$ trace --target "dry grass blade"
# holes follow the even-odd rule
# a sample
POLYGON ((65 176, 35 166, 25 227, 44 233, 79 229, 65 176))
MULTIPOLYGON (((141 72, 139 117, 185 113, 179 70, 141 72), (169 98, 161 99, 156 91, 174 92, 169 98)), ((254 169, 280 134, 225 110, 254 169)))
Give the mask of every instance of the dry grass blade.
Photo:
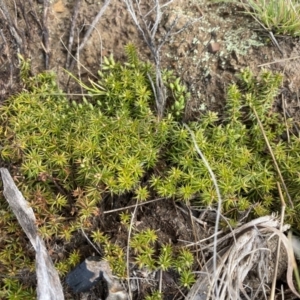
POLYGON ((261 131, 263 135, 265 141, 271 156, 274 165, 280 179, 282 185, 288 198, 290 206, 293 208, 294 206, 288 191, 287 187, 285 183, 282 175, 280 170, 273 152, 267 137, 260 119, 255 108, 253 106, 252 109, 254 113, 261 131))
MULTIPOLYGON (((216 275, 214 273, 212 258, 205 264, 199 277, 187 296, 187 300, 206 300, 211 299, 226 300, 231 299, 235 300, 246 299, 267 299, 275 272, 274 267, 276 260, 278 241, 280 238, 281 242, 280 260, 278 263, 278 272, 275 280, 282 278, 287 270, 287 280, 289 287, 293 293, 299 297, 291 279, 292 268, 289 242, 286 236, 279 230, 280 226, 280 222, 275 216, 265 216, 252 221, 243 225, 243 230, 236 229, 222 239, 218 240, 217 253, 213 253, 218 256, 216 275), (218 294, 215 293, 215 286, 218 285, 218 294), (234 242, 232 233, 234 234, 236 242, 234 242)), ((290 226, 282 226, 285 230, 290 226)), ((209 247, 213 248, 213 242, 209 247)))
MULTIPOLYGON (((278 245, 277 249, 276 258, 275 268, 274 277, 272 284, 271 294, 270 299, 271 300, 275 299, 275 293, 276 281, 278 270, 279 261, 280 257, 281 243, 281 238, 279 237, 278 241, 278 245)), ((282 192, 281 188, 279 183, 277 181, 277 185, 281 201, 282 205, 281 214, 280 227, 280 231, 282 232, 284 220, 285 209, 286 207, 282 192)))
MULTIPOLYGON (((216 253, 217 241, 218 223, 219 225, 221 211, 222 201, 221 193, 220 192, 216 178, 216 177, 209 164, 204 155, 200 149, 196 141, 194 134, 189 127, 185 124, 184 123, 185 128, 189 131, 190 134, 196 150, 198 154, 201 158, 202 159, 205 166, 209 172, 211 178, 215 187, 218 199, 218 207, 216 217, 216 222, 214 240, 214 246, 213 244, 214 249, 214 253, 216 253)), ((213 257, 213 272, 215 278, 216 273, 217 259, 215 255, 213 257)), ((214 289, 218 290, 218 285, 216 285, 214 289)))

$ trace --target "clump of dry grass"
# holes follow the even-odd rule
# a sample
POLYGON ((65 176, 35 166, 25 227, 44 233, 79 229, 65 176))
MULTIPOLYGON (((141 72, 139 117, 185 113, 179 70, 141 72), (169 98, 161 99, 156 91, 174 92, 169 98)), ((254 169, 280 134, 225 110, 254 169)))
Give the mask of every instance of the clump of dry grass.
MULTIPOLYGON (((217 241, 217 252, 212 256, 216 256, 217 264, 215 271, 213 265, 213 257, 205 263, 201 270, 199 278, 188 294, 186 299, 202 300, 215 299, 221 300, 226 299, 265 299, 269 298, 270 292, 270 286, 272 282, 282 278, 286 275, 286 280, 291 291, 300 298, 292 282, 293 266, 293 252, 291 248, 289 240, 280 229, 280 222, 278 218, 274 216, 265 216, 253 220, 235 229, 217 241), (277 260, 277 250, 279 238, 281 242, 279 256, 277 260), (278 261, 278 269, 275 273, 276 267, 276 261, 278 261)), ((200 241, 198 245, 202 251, 213 250, 214 243, 207 245, 200 241)), ((286 225, 282 227, 285 232, 290 227, 286 225)))

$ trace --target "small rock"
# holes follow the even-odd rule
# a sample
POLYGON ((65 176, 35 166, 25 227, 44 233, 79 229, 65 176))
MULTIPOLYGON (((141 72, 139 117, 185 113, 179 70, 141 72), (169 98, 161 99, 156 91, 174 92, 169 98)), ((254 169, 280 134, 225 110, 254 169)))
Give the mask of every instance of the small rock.
POLYGON ((220 49, 220 44, 216 42, 211 42, 208 46, 208 50, 209 52, 214 53, 218 52, 220 49))
POLYGON ((78 265, 68 274, 66 278, 66 282, 72 289, 75 293, 86 292, 90 290, 101 278, 102 272, 101 274, 102 265, 99 257, 88 257, 85 261, 78 265))
POLYGON ((100 259, 100 257, 93 256, 88 258, 83 262, 75 267, 66 277, 66 283, 70 286, 74 293, 88 292, 94 286, 100 281, 104 281, 108 289, 107 294, 104 299, 107 300, 127 300, 128 296, 126 292, 121 285, 118 280, 113 277, 112 272, 109 265, 106 261, 100 259))
POLYGON ((53 9, 56 13, 60 13, 64 12, 65 8, 63 4, 62 0, 60 0, 53 5, 53 9))

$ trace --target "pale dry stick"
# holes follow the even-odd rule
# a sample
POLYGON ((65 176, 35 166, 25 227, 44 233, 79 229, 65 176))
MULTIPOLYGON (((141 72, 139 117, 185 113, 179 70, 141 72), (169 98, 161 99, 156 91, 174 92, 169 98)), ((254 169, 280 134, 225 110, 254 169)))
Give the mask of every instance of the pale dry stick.
MULTIPOLYGON (((271 292, 270 296, 270 300, 274 300, 275 298, 275 292, 277 277, 279 261, 280 257, 281 241, 281 235, 279 235, 278 238, 278 244, 277 249, 275 266, 274 271, 274 276, 272 284, 271 292)), ((283 227, 285 211, 286 206, 282 192, 279 182, 277 182, 277 186, 281 202, 281 211, 280 228, 280 232, 283 232, 283 227)))
POLYGON ((289 238, 285 236, 282 232, 275 228, 268 228, 272 231, 277 235, 281 235, 282 241, 283 244, 287 252, 288 259, 287 268, 287 272, 286 277, 287 283, 291 291, 299 298, 300 298, 300 295, 295 288, 293 280, 293 271, 297 266, 295 262, 295 259, 293 249, 291 245, 291 242, 289 238))
MULTIPOLYGON (((80 64, 76 64, 78 76, 78 81, 81 82, 82 82, 81 77, 80 64)), ((80 54, 78 50, 76 53, 76 61, 80 61, 80 54)), ((83 93, 83 88, 81 84, 79 85, 80 87, 82 95, 83 93)), ((79 32, 77 36, 77 42, 79 46, 79 32)))
MULTIPOLYGON (((207 226, 207 222, 200 220, 192 215, 191 214, 191 218, 194 219, 192 220, 198 223, 199 224, 203 225, 205 227, 207 226)), ((189 216, 190 214, 190 213, 186 211, 182 208, 180 206, 176 205, 176 208, 180 210, 185 214, 189 216)))
POLYGON ((84 236, 88 242, 96 251, 100 256, 102 256, 102 252, 101 254, 100 252, 88 237, 84 231, 82 227, 81 226, 81 231, 84 236))
MULTIPOLYGON (((78 47, 77 50, 77 54, 76 52, 75 57, 78 57, 79 52, 84 48, 93 30, 94 29, 107 8, 111 0, 105 0, 105 2, 100 10, 94 19, 91 25, 85 34, 82 41, 78 47)), ((74 59, 69 67, 72 69, 74 61, 74 59)))
MULTIPOLYGON (((293 126, 296 131, 297 131, 298 135, 299 138, 300 134, 300 130, 298 125, 294 122, 293 126)), ((285 112, 287 117, 290 118, 291 118, 291 114, 289 112, 287 108, 286 108, 285 112)), ((298 102, 298 107, 300 107, 300 105, 298 102)), ((299 103, 298 95, 297 96, 298 101, 299 103)), ((297 93, 298 94, 298 90, 297 93)))
POLYGON ((136 202, 134 210, 132 214, 132 215, 129 228, 127 243, 126 255, 127 259, 126 263, 127 265, 127 276, 128 288, 128 292, 129 300, 132 300, 132 294, 130 280, 130 263, 129 265, 130 257, 130 241, 133 224, 137 209, 138 205, 138 200, 136 200, 136 202))
POLYGON ((267 137, 266 135, 262 124, 255 108, 256 107, 252 107, 252 109, 255 115, 259 126, 262 133, 267 146, 274 164, 275 168, 280 179, 282 185, 285 191, 287 197, 289 201, 291 208, 295 207, 294 206, 288 191, 287 187, 285 183, 282 175, 280 170, 273 152, 267 137))
POLYGON ((281 300, 284 300, 285 296, 284 298, 284 288, 282 283, 281 286, 281 300))
MULTIPOLYGON (((23 2, 25 1, 18 0, 18 4, 17 4, 22 13, 22 16, 25 22, 26 26, 26 30, 27 40, 31 41, 32 40, 32 36, 31 27, 28 18, 28 12, 25 7, 27 5, 23 2)), ((33 0, 30 0, 27 2, 31 8, 34 7, 32 1, 33 0)), ((25 26, 23 26, 23 31, 25 31, 25 26)))
MULTIPOLYGON (((100 65, 102 68, 102 56, 103 44, 101 34, 97 28, 95 26, 94 29, 97 33, 99 38, 100 44, 100 65)), ((94 25, 92 24, 85 24, 82 26, 86 27, 84 26, 88 26, 92 27, 94 25)))
MULTIPOLYGON (((189 243, 186 247, 197 246, 205 241, 210 240, 216 235, 215 233, 207 238, 203 239, 200 241, 193 243, 189 243)), ((228 227, 230 231, 231 232, 235 231, 234 230, 226 218, 221 214, 220 213, 220 217, 224 220, 228 227)), ((207 226, 207 223, 193 216, 192 215, 193 220, 198 223, 204 226, 204 227, 207 226)), ((189 214, 186 211, 178 206, 176 207, 186 214, 189 214)), ((236 238, 234 234, 233 233, 232 237, 234 241, 235 245, 236 243, 236 238)), ((218 232, 217 233, 217 235, 221 234, 224 232, 221 230, 218 232)), ((188 243, 187 241, 179 239, 179 241, 181 241, 185 243, 188 243)), ((201 246, 201 252, 203 248, 201 246)), ((215 212, 217 211, 213 210, 211 210, 215 212)), ((220 240, 219 241, 220 243, 220 240)))
MULTIPOLYGON (((184 127, 188 130, 190 134, 196 150, 198 154, 202 160, 205 166, 209 172, 215 188, 216 190, 217 195, 218 199, 218 207, 216 213, 216 217, 215 232, 213 250, 214 255, 213 258, 213 263, 214 277, 216 276, 217 264, 217 257, 216 259, 217 251, 217 235, 220 219, 222 200, 221 195, 215 175, 210 166, 204 155, 198 146, 197 142, 195 138, 194 134, 187 124, 184 124, 184 127)), ((218 296, 219 293, 219 288, 217 284, 216 285, 216 290, 218 296)))
POLYGON ((66 69, 68 69, 70 65, 70 62, 71 58, 70 53, 72 52, 72 48, 74 40, 74 35, 75 27, 79 10, 81 4, 81 0, 76 0, 76 2, 74 6, 74 9, 71 22, 70 34, 69 36, 68 47, 66 63, 66 69))
POLYGON ((272 31, 268 31, 269 34, 273 43, 278 49, 282 56, 283 58, 284 54, 277 41, 272 31))
POLYGON ((293 236, 291 231, 289 231, 288 236, 288 237, 290 244, 289 252, 291 257, 293 270, 294 270, 295 280, 297 284, 298 290, 300 290, 300 279, 299 272, 295 256, 295 253, 297 257, 299 260, 299 251, 298 253, 299 247, 296 245, 292 245, 296 242, 294 241, 293 240, 293 236), (295 252, 296 251, 298 252, 295 252))
POLYGON ((282 94, 282 105, 284 120, 286 127, 287 141, 289 145, 290 143, 290 137, 287 121, 286 115, 287 117, 286 108, 286 100, 282 94))
POLYGON ((17 27, 18 22, 17 24, 18 16, 18 14, 17 5, 15 0, 13 0, 14 8, 14 13, 15 11, 14 18, 14 22, 15 26, 17 29, 18 31, 18 25, 17 27))
MULTIPOLYGON (((80 61, 77 61, 77 58, 72 55, 73 54, 68 52, 69 51, 64 43, 60 37, 60 41, 67 52, 69 53, 72 58, 72 59, 76 61, 76 63, 80 64, 81 67, 88 73, 93 77, 96 79, 98 79, 91 71, 82 64, 81 65, 80 61)), ((65 94, 67 95, 80 96, 81 94, 65 94)), ((86 94, 82 94, 83 97, 84 96, 92 96, 94 95, 86 94)))
POLYGON ((300 56, 296 56, 294 57, 287 58, 283 59, 280 59, 275 61, 262 64, 258 65, 258 67, 262 67, 269 66, 269 65, 279 63, 288 61, 296 59, 299 59, 300 57, 300 56))
MULTIPOLYGON (((138 29, 142 34, 143 38, 151 52, 154 60, 156 72, 156 78, 155 87, 150 77, 151 85, 154 93, 158 115, 161 118, 163 115, 165 104, 166 99, 165 88, 162 79, 160 64, 161 61, 160 56, 160 47, 156 45, 155 40, 155 36, 157 32, 158 26, 161 21, 162 14, 160 5, 158 0, 155 0, 154 8, 149 11, 152 12, 155 8, 156 12, 156 18, 154 24, 151 29, 149 23, 147 25, 146 17, 149 13, 143 16, 140 6, 140 1, 136 1, 137 8, 139 16, 136 14, 136 10, 133 4, 133 0, 124 0, 128 10, 134 22, 138 29), (142 28, 139 18, 143 22, 144 26, 142 28)), ((172 0, 167 3, 168 4, 174 1, 172 0)))
POLYGON ((175 35, 184 30, 190 25, 195 22, 199 20, 200 18, 192 22, 189 22, 179 30, 176 32, 172 32, 178 20, 178 17, 174 19, 166 33, 158 44, 155 38, 157 33, 158 27, 161 22, 162 16, 162 9, 174 1, 171 0, 161 6, 159 0, 153 0, 154 5, 152 9, 145 14, 142 13, 141 4, 141 0, 123 0, 127 7, 127 9, 132 18, 135 25, 142 35, 144 40, 152 55, 154 61, 155 67, 155 84, 153 83, 151 78, 149 78, 155 98, 158 117, 162 118, 164 112, 166 101, 166 89, 162 79, 161 68, 161 55, 160 57, 161 48, 170 37, 171 35, 175 35), (151 21, 148 21, 147 18, 151 13, 155 13, 155 19, 153 24, 151 27, 151 21))
POLYGON ((159 272, 159 290, 158 288, 159 293, 162 293, 162 269, 160 269, 159 272))
POLYGON ((178 286, 175 282, 175 286, 177 290, 177 292, 172 299, 173 300, 178 299, 175 297, 179 294, 181 294, 181 299, 185 299, 185 295, 186 296, 181 290, 180 286, 178 286))
POLYGON ((3 185, 3 195, 7 201, 11 209, 16 217, 24 232, 26 234, 36 253, 36 263, 37 285, 37 300, 63 300, 64 296, 62 287, 57 270, 56 270, 49 254, 47 251, 45 243, 38 233, 38 229, 36 223, 36 218, 32 208, 31 207, 17 187, 9 172, 6 168, 0 168, 3 185))
POLYGON ((50 1, 48 0, 44 0, 43 9, 43 29, 42 36, 43 46, 45 58, 45 69, 47 70, 49 69, 50 59, 50 45, 49 38, 48 19, 48 13, 50 6, 50 1))

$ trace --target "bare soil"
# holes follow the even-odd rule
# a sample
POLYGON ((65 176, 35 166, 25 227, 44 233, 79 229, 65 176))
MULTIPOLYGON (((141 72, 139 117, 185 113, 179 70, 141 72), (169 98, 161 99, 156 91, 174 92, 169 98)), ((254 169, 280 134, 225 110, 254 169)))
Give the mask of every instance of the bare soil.
MULTIPOLYGON (((208 0, 174 0, 166 9, 158 31, 158 39, 162 37, 174 19, 178 16, 178 22, 174 29, 178 31, 190 22, 186 29, 172 36, 164 46, 161 53, 163 67, 174 71, 186 85, 192 96, 187 106, 185 119, 199 119, 202 113, 208 109, 217 111, 221 114, 225 104, 226 86, 236 80, 236 74, 243 68, 249 66, 256 74, 262 67, 284 73, 285 79, 277 109, 282 112, 282 102, 286 105, 286 112, 298 122, 300 118, 300 105, 298 97, 300 82, 300 59, 290 59, 299 55, 300 45, 298 39, 285 36, 276 36, 280 50, 271 42, 270 37, 239 5, 227 3, 214 4, 208 0)), ((63 68, 67 68, 84 80, 97 74, 104 57, 113 53, 115 60, 124 60, 124 46, 131 41, 137 46, 141 59, 151 60, 151 54, 127 11, 125 4, 120 0, 112 0, 101 19, 95 27, 85 46, 71 66, 66 66, 72 18, 77 0, 53 0, 45 14, 43 1, 0 0, 8 7, 9 17, 0 17, 0 100, 4 100, 20 90, 18 53, 31 60, 32 73, 36 74, 45 70, 45 58, 49 58, 48 69, 57 73, 60 86, 66 92, 76 92, 79 88, 74 82, 70 81, 63 68)), ((181 246, 182 241, 194 241, 208 235, 213 227, 214 223, 192 224, 190 215, 182 212, 176 204, 169 200, 162 200, 150 205, 140 207, 137 216, 137 229, 150 228, 157 230, 160 243, 170 243, 181 246)), ((118 212, 105 214, 105 211, 130 205, 134 203, 130 196, 112 202, 103 203, 102 214, 98 221, 101 229, 120 245, 125 246, 127 242, 127 233, 120 223, 118 212)), ((81 0, 75 24, 74 39, 70 54, 74 55, 86 32, 90 27, 93 20, 103 5, 104 1, 81 0)), ((183 299, 176 282, 176 275, 165 273, 163 279, 164 299, 183 299)), ((156 289, 157 281, 154 274, 154 284, 145 279, 134 294, 137 299, 143 299, 146 293, 156 289)), ((74 246, 79 247, 84 257, 95 254, 93 249, 82 237, 78 241, 74 246)), ((67 299, 80 299, 69 291, 65 294, 67 299)), ((97 299, 97 290, 91 292, 90 297, 97 299)), ((152 2, 145 1, 145 11, 152 2)), ((53 258, 60 255, 66 253, 53 253, 53 258)), ((68 246, 61 251, 70 251, 68 246)), ((5 14, 2 7, 0 13, 5 14)))

